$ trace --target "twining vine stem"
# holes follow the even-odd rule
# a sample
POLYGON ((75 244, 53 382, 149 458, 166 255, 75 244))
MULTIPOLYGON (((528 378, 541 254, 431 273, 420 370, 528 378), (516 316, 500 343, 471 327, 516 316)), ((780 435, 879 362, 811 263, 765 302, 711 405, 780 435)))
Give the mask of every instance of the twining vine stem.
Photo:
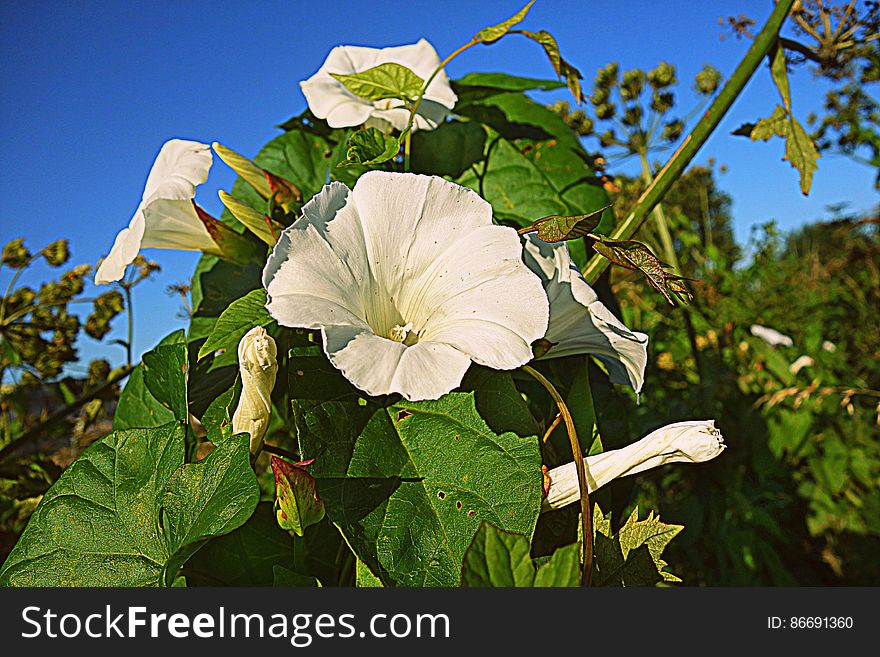
POLYGON ((563 398, 551 382, 538 371, 527 365, 523 365, 522 370, 530 375, 544 387, 553 399, 565 424, 569 438, 576 469, 580 493, 581 516, 583 537, 582 546, 582 577, 581 584, 586 587, 590 586, 592 571, 593 551, 592 516, 584 460, 573 419, 563 398))
MULTIPOLYGON (((657 175, 639 199, 635 206, 610 235, 610 239, 623 240, 631 238, 673 184, 679 177, 708 138, 712 134, 754 73, 761 61, 777 42, 780 29, 795 0, 778 0, 769 18, 740 63, 702 118, 657 175)), ((586 265, 583 274, 588 283, 594 283, 611 262, 597 253, 586 265)))
POLYGON ((437 74, 450 62, 457 56, 480 42, 475 36, 472 40, 461 46, 445 58, 426 80, 418 96, 410 109, 410 115, 406 126, 401 135, 405 139, 404 150, 404 171, 410 171, 410 146, 411 130, 414 122, 415 116, 424 96, 437 74))

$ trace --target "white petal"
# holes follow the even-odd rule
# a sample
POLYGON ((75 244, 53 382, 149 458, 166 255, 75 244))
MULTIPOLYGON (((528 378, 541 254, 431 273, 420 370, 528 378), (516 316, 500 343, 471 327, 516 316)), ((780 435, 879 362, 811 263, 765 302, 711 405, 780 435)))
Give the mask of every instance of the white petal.
POLYGON ((377 336, 368 330, 358 330, 353 328, 329 326, 324 329, 325 351, 333 364, 356 386, 371 395, 399 393, 409 400, 436 399, 459 385, 470 363, 468 356, 447 345, 428 342, 423 342, 407 347, 401 343, 377 336))
POLYGON ((207 251, 216 250, 217 246, 195 211, 191 200, 168 200, 154 197, 153 201, 145 203, 142 212, 146 222, 140 248, 160 248, 196 251, 207 251))
MULTIPOLYGON (((330 325, 346 325, 366 329, 365 314, 359 292, 363 282, 353 272, 346 259, 344 244, 335 250, 328 240, 328 223, 345 204, 349 191, 344 184, 335 182, 324 187, 322 191, 303 207, 303 216, 284 231, 266 265, 263 277, 268 296, 267 309, 282 325, 315 329, 330 325)), ((344 216, 331 222, 335 233, 352 236, 354 253, 351 261, 363 260, 363 240, 360 227, 344 216)))
POLYGON ((118 235, 110 252, 101 263, 96 273, 95 284, 104 284, 119 280, 124 276, 126 268, 135 258, 140 250, 144 229, 144 218, 139 208, 128 227, 123 229, 118 235))
POLYGON ((143 198, 145 203, 154 198, 182 200, 194 199, 196 186, 205 182, 212 164, 212 155, 210 146, 199 142, 177 139, 168 141, 162 146, 146 182, 143 198))
POLYGON ((637 393, 642 388, 647 360, 647 335, 630 330, 611 313, 599 300, 594 290, 588 285, 572 262, 566 245, 546 243, 529 234, 525 246, 525 261, 541 278, 550 302, 550 322, 545 338, 554 344, 542 358, 548 359, 577 354, 594 354, 605 364, 614 383, 630 384, 637 393))

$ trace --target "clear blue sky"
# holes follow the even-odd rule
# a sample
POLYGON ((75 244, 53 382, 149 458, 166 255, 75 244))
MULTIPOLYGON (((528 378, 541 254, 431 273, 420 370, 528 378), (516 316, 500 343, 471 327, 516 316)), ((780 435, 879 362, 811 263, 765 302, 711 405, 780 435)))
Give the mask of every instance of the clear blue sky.
MULTIPOLYGON (((297 82, 314 73, 334 45, 355 44, 380 47, 410 43, 426 36, 443 56, 465 41, 478 29, 510 16, 525 0, 444 1, 396 0, 349 2, 191 1, 39 2, 19 1, 0 4, 0 155, 2 159, 0 244, 23 234, 34 248, 61 236, 71 239, 74 262, 94 263, 108 251, 118 230, 130 221, 154 157, 164 140, 175 137, 222 142, 248 155, 279 132, 272 127, 305 108, 297 82)), ((539 0, 524 25, 529 29, 546 29, 556 36, 564 54, 590 80, 598 67, 614 59, 624 67, 653 67, 662 58, 676 65, 685 90, 702 64, 710 62, 729 75, 749 45, 744 41, 719 41, 718 17, 744 12, 763 22, 772 7, 770 1, 656 2, 629 0, 606 2, 539 0)), ((809 199, 800 195, 795 171, 782 159, 783 143, 754 144, 728 134, 741 123, 769 114, 778 99, 765 70, 757 75, 696 160, 703 163, 711 156, 731 169, 721 179, 722 188, 733 196, 737 237, 747 239, 750 226, 775 218, 784 229, 820 217, 826 205, 846 201, 854 208, 867 208, 877 203, 872 170, 839 156, 822 157, 809 199)), ((152 250, 146 253, 163 265, 161 274, 138 290, 136 352, 142 352, 185 321, 175 316, 180 302, 164 294, 168 284, 189 279, 197 257, 192 254, 152 250)), ((454 79, 472 70, 502 71, 535 77, 553 77, 540 49, 525 40, 513 38, 463 54, 447 70, 454 79)), ((802 116, 821 107, 824 87, 802 69, 792 79, 795 112, 802 116)), ((234 175, 217 159, 208 183, 199 188, 198 202, 217 215, 222 210, 215 190, 230 188, 234 175)), ((118 362, 122 351, 83 338, 80 352, 89 357, 103 354, 118 362)))

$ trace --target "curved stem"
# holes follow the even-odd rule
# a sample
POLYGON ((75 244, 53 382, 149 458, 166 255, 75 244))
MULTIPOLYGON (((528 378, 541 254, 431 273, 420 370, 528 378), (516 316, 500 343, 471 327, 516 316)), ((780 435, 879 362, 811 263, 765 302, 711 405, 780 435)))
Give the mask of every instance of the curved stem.
MULTIPOLYGON (((657 175, 625 219, 615 229, 609 237, 618 240, 630 239, 672 185, 681 175, 692 159, 719 124, 767 54, 777 41, 779 31, 795 0, 779 0, 761 31, 756 37, 743 59, 702 118, 657 175)), ((594 283, 611 262, 597 254, 587 264, 582 272, 588 283, 594 283)))
POLYGON ((20 267, 12 277, 7 287, 0 305, 0 323, 5 319, 6 304, 15 285, 24 272, 41 254, 36 254, 29 259, 22 267, 20 267))
POLYGON ((132 362, 133 344, 132 346, 134 328, 133 317, 132 297, 130 284, 123 284, 122 287, 125 294, 125 301, 127 313, 127 335, 126 350, 127 364, 130 368, 132 362))
POLYGON ((591 506, 589 500, 589 491, 584 460, 573 419, 564 400, 553 384, 537 370, 525 364, 521 369, 530 375, 544 387, 553 399, 557 406, 567 429, 576 470, 580 494, 581 520, 583 536, 582 547, 582 586, 590 586, 592 571, 593 551, 591 506))

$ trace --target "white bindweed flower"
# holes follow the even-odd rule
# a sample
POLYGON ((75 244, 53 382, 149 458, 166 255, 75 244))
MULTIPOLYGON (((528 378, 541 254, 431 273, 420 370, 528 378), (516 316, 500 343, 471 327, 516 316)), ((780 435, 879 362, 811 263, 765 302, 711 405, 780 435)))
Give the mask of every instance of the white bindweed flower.
POLYGON ((836 345, 832 342, 827 340, 822 342, 821 347, 824 350, 830 353, 834 353, 837 349, 836 345))
POLYGON ((549 327, 544 339, 553 344, 541 359, 561 357, 576 354, 593 354, 604 363, 613 382, 629 385, 638 393, 642 388, 647 360, 648 335, 630 330, 605 307, 571 260, 567 245, 563 242, 554 244, 547 243, 530 234, 525 237, 524 261, 541 279, 550 302, 549 327))
POLYGON ((762 326, 753 323, 750 328, 751 334, 763 340, 772 346, 784 346, 789 347, 793 346, 793 341, 791 337, 787 336, 772 328, 762 326))
POLYGON ((109 254, 99 266, 95 279, 97 284, 108 283, 122 278, 128 265, 133 261, 142 248, 167 248, 188 250, 217 251, 218 247, 193 205, 196 186, 205 182, 212 163, 211 147, 198 142, 174 139, 163 145, 149 174, 141 201, 128 227, 119 233, 109 254))
MULTIPOLYGON (((407 67, 424 80, 428 79, 441 63, 436 51, 428 41, 421 39, 417 44, 379 49, 355 46, 338 46, 332 49, 321 68, 311 78, 299 83, 314 116, 327 120, 330 127, 339 128, 365 124, 390 133, 391 128, 403 131, 410 115, 402 100, 388 99, 373 101, 361 98, 349 92, 341 82, 329 74, 355 74, 385 63, 396 63, 407 67)), ((457 100, 445 72, 441 69, 428 87, 415 117, 413 129, 429 130, 437 127, 454 106, 457 100)))
MULTIPOLYGON (((635 474, 664 464, 677 462, 696 463, 708 461, 718 456, 725 448, 721 434, 714 426, 714 420, 680 422, 661 427, 642 439, 626 447, 585 458, 588 489, 591 493, 618 477, 635 474)), ((549 491, 542 507, 542 511, 563 507, 581 499, 575 464, 572 462, 549 471, 548 475, 550 480, 549 491)))
POLYGON ((263 328, 258 326, 250 330, 240 341, 238 347, 239 370, 242 383, 241 397, 232 419, 232 433, 250 433, 250 452, 255 453, 261 448, 271 415, 271 394, 274 387, 278 368, 277 357, 277 348, 274 340, 263 328))
POLYGON ((538 278, 522 263, 522 244, 513 229, 492 224, 492 207, 474 192, 438 177, 373 171, 361 176, 353 190, 338 182, 330 183, 303 208, 301 217, 283 233, 266 266, 263 277, 269 313, 283 326, 321 329, 325 352, 334 366, 357 387, 371 395, 399 393, 410 400, 436 399, 458 386, 471 361, 497 369, 514 369, 532 359, 531 343, 546 333, 549 303, 538 278))

